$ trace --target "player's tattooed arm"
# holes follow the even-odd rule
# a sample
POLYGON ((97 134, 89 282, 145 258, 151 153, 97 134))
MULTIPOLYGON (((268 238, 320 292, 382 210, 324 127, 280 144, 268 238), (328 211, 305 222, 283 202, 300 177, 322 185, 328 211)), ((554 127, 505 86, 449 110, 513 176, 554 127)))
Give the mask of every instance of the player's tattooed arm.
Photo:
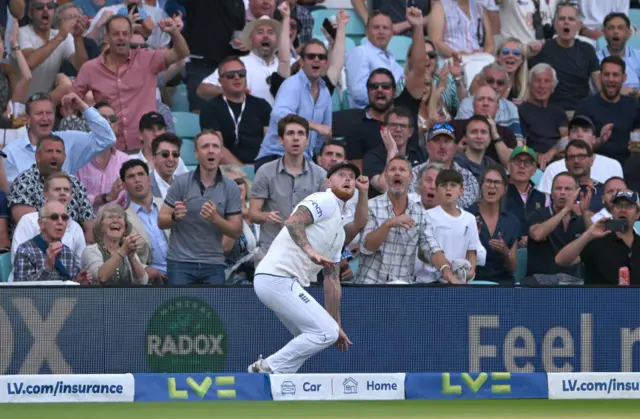
POLYGON ((306 251, 311 248, 311 247, 306 234, 306 227, 313 223, 313 216, 308 208, 300 205, 295 212, 286 220, 285 225, 292 239, 301 249, 306 251))
POLYGON ((337 263, 324 268, 324 283, 323 281, 325 306, 327 311, 336 321, 341 326, 340 315, 341 285, 340 282, 340 265, 337 263))

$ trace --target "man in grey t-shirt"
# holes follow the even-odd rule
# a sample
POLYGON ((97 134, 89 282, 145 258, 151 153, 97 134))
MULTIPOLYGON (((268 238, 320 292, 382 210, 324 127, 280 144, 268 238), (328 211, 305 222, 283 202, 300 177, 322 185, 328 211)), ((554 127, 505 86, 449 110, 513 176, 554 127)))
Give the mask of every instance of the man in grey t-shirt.
POLYGON ((225 262, 222 241, 223 235, 236 239, 242 235, 242 214, 239 188, 233 181, 223 176, 219 168, 223 150, 223 141, 215 132, 204 131, 195 137, 195 153, 199 163, 195 171, 183 174, 175 178, 169 189, 158 218, 158 224, 161 229, 171 229, 167 260, 167 280, 170 285, 209 284, 222 285, 225 281, 225 262))

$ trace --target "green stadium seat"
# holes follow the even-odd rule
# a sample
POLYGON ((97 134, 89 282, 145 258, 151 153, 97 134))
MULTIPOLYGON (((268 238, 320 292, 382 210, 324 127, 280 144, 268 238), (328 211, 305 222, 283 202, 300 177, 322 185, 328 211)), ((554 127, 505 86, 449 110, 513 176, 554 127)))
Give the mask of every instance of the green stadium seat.
POLYGON ((515 275, 516 284, 519 284, 522 279, 526 276, 527 268, 527 248, 519 248, 517 252, 517 260, 518 262, 517 271, 515 275))
POLYGON ((0 254, 0 282, 7 282, 12 270, 12 258, 11 253, 7 252, 8 253, 0 254))
POLYGON ((337 89, 333 92, 332 99, 332 111, 335 112, 340 111, 342 108, 342 103, 340 95, 337 89))
POLYGON ((174 120, 175 126, 175 134, 180 137, 184 139, 192 139, 200 132, 200 128, 199 115, 189 112, 172 112, 174 120))
POLYGON ((628 16, 631 22, 631 24, 637 28, 640 28, 640 9, 637 9, 633 8, 635 9, 630 9, 629 12, 628 16))
POLYGON ((399 62, 404 63, 406 60, 407 54, 412 43, 412 39, 408 37, 404 36, 394 36, 389 43, 387 48, 393 55, 395 59, 399 62))
POLYGON ((189 166, 198 166, 198 161, 196 158, 195 153, 194 142, 189 139, 183 139, 181 150, 181 156, 186 166, 192 170, 189 166))
POLYGON ((255 174, 254 165, 244 165, 243 168, 243 170, 252 182, 254 180, 255 174))
POLYGON ((171 104, 171 112, 190 112, 190 105, 189 105, 187 89, 186 85, 182 83, 175 87, 175 90, 170 100, 171 104))
POLYGON ((636 221, 634 224, 634 231, 638 234, 640 234, 640 221, 636 221))
POLYGON ((490 281, 473 281, 469 284, 472 285, 499 285, 498 283, 490 281))
MULTIPOLYGON (((313 36, 318 37, 323 35, 321 28, 325 18, 330 18, 338 13, 340 9, 326 8, 328 9, 319 9, 311 12, 312 16, 314 19, 313 36)), ((366 29, 365 25, 355 11, 347 9, 346 11, 350 14, 350 18, 347 24, 346 31, 346 35, 350 37, 360 36, 364 36, 366 29)))
POLYGON ((541 179, 543 175, 543 171, 539 169, 538 168, 532 177, 531 178, 532 183, 533 181, 534 186, 537 186, 541 179))

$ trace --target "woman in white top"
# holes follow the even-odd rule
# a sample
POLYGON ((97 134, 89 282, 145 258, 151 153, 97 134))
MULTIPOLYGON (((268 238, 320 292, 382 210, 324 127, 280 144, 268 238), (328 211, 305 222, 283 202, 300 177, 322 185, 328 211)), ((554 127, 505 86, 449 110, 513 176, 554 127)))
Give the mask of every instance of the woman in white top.
POLYGON ((431 39, 435 44, 440 56, 449 58, 455 53, 462 55, 484 52, 490 54, 494 54, 494 46, 493 33, 487 10, 476 0, 441 0, 432 4, 432 9, 428 17, 428 32, 431 39))

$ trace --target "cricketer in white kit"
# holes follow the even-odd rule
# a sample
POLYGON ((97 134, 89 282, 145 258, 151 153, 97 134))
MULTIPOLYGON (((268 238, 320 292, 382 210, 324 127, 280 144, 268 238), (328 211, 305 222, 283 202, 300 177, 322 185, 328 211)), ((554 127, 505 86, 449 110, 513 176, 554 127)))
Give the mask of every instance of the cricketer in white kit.
POLYGON ((335 343, 340 351, 346 351, 351 343, 341 326, 340 311, 341 288, 340 281, 340 263, 343 246, 349 243, 366 225, 368 214, 368 178, 361 175, 357 166, 344 162, 337 164, 327 171, 326 191, 312 194, 299 203, 284 224, 285 226, 276 237, 264 258, 256 268, 254 279, 254 289, 259 299, 270 308, 294 336, 281 350, 265 359, 260 358, 248 367, 248 372, 280 373, 296 373, 307 359, 335 343), (304 288, 314 281, 321 268, 324 268, 324 292, 325 310, 304 288), (360 192, 353 222, 344 225, 342 221, 347 202, 353 195, 356 186, 360 192))

